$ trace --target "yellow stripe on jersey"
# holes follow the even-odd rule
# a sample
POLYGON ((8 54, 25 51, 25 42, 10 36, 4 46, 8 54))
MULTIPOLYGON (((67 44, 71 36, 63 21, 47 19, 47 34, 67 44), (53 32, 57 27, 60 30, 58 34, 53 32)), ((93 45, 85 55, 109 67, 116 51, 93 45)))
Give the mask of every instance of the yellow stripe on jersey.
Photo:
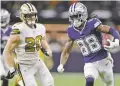
POLYGON ((20 34, 20 30, 18 29, 12 29, 11 33, 12 35, 19 34, 20 34))

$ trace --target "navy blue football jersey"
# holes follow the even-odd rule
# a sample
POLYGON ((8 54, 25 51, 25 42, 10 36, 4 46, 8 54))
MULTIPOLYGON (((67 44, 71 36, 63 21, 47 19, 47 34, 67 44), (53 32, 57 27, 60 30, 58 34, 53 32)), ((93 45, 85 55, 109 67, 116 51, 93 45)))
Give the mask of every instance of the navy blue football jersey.
POLYGON ((96 31, 96 29, 100 24, 101 26, 101 22, 100 20, 96 18, 92 18, 85 22, 84 27, 83 26, 82 30, 79 30, 75 28, 75 27, 71 25, 69 28, 68 26, 67 33, 69 37, 70 38, 76 42, 80 48, 81 52, 84 57, 84 59, 85 63, 97 61, 103 59, 107 57, 107 52, 102 45, 102 36, 101 32, 96 31))
POLYGON ((10 35, 12 28, 13 27, 9 26, 8 27, 4 29, 2 27, 0 31, 1 33, 1 55, 3 51, 7 41, 10 35))

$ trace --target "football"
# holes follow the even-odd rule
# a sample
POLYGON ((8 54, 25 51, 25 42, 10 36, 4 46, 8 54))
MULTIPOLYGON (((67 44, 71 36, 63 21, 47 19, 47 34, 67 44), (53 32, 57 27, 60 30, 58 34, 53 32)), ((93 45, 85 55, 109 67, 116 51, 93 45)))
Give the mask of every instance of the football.
POLYGON ((102 45, 104 46, 105 45, 110 46, 110 43, 106 40, 110 39, 108 40, 113 40, 113 36, 112 36, 108 34, 104 34, 103 32, 102 37, 102 45))
POLYGON ((110 43, 106 40, 104 40, 104 44, 103 45, 111 46, 110 45, 110 43))

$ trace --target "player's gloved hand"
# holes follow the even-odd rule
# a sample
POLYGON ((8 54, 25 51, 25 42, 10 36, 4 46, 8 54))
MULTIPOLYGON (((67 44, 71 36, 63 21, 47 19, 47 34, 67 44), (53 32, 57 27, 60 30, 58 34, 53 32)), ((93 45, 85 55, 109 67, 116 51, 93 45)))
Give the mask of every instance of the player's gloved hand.
POLYGON ((57 70, 59 73, 63 73, 64 71, 63 65, 61 64, 60 64, 57 69, 57 70))
POLYGON ((4 78, 8 79, 12 79, 14 76, 16 72, 16 70, 13 66, 12 68, 10 68, 8 72, 6 77, 4 78))
POLYGON ((110 52, 114 49, 118 47, 119 47, 119 40, 117 39, 114 40, 116 41, 110 41, 112 40, 108 39, 107 40, 109 44, 110 45, 104 45, 104 49, 110 52))
POLYGON ((5 75, 1 75, 0 78, 0 80, 4 80, 5 79, 5 75))

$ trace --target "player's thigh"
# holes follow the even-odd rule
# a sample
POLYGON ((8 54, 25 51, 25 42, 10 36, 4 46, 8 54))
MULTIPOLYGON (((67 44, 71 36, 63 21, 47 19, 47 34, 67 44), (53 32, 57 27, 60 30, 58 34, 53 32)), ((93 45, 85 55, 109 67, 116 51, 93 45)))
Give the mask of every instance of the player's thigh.
POLYGON ((100 76, 104 82, 104 83, 109 84, 113 84, 111 85, 107 85, 109 86, 113 86, 114 82, 114 80, 113 69, 111 63, 108 63, 107 67, 104 67, 102 73, 100 73, 100 76))
POLYGON ((54 86, 54 81, 52 76, 50 72, 42 60, 40 60, 39 65, 40 65, 39 70, 36 74, 37 79, 40 80, 40 81, 42 85, 43 86, 54 86))
POLYGON ((89 77, 93 77, 95 80, 98 76, 98 71, 96 67, 95 68, 94 64, 90 63, 86 63, 84 66, 84 74, 85 78, 89 77))
POLYGON ((34 68, 30 68, 21 66, 19 67, 21 78, 22 76, 23 84, 26 86, 37 86, 37 85, 34 75, 35 71, 34 68))

